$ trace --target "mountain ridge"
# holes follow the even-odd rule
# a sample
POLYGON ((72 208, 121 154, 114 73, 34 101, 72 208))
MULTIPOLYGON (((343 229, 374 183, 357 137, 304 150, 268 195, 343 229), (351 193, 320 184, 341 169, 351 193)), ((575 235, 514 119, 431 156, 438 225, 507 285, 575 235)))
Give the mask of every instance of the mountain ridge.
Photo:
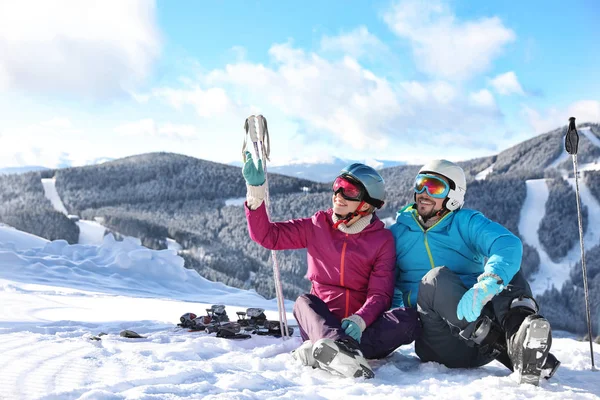
MULTIPOLYGON (((138 238, 148 247, 162 249, 167 247, 166 237, 173 239, 182 245, 181 254, 188 268, 195 269, 206 278, 242 288, 253 288, 267 297, 274 295, 271 271, 270 252, 253 243, 248 236, 243 207, 226 204, 227 200, 245 196, 245 184, 238 167, 171 153, 158 152, 127 157, 97 165, 28 173, 19 177, 3 178, 6 185, 0 192, 8 201, 0 211, 1 220, 15 222, 14 208, 9 207, 19 196, 19 179, 28 179, 29 196, 38 196, 35 180, 45 177, 55 177, 57 190, 69 212, 90 220, 100 217, 110 230, 138 238)), ((519 236, 519 213, 527 196, 526 179, 560 180, 569 175, 567 162, 560 163, 557 168, 548 168, 561 154, 563 127, 531 139, 495 155, 460 162, 468 178, 466 207, 480 210, 488 217, 502 224, 519 236), (486 169, 491 170, 484 180, 476 178, 486 169)), ((309 216, 319 209, 329 208, 331 200, 329 184, 273 173, 269 175, 272 220, 284 220, 309 216)), ((393 218, 396 211, 412 200, 411 185, 419 166, 402 165, 380 169, 388 190, 387 204, 378 213, 381 218, 393 218)), ((562 191, 550 195, 547 202, 556 209, 565 211, 552 218, 565 218, 552 223, 560 224, 562 236, 552 235, 540 241, 550 248, 571 248, 578 240, 576 215, 574 209, 575 197, 570 188, 563 185, 562 191)), ((304 277, 306 269, 305 250, 280 252, 279 260, 286 296, 290 299, 310 288, 304 277)), ((523 270, 529 277, 538 270, 540 259, 536 249, 525 244, 523 270)), ((600 150, 583 136, 580 143, 580 157, 584 162, 600 158, 600 150)), ((26 213, 27 219, 17 227, 46 226, 26 213)), ((600 137, 599 125, 589 123, 590 130, 596 137, 600 137)), ((595 181, 597 172, 589 171, 583 177, 595 181)), ((27 209, 27 198, 22 198, 19 208, 27 209)), ((38 203, 45 201, 42 194, 38 203)))

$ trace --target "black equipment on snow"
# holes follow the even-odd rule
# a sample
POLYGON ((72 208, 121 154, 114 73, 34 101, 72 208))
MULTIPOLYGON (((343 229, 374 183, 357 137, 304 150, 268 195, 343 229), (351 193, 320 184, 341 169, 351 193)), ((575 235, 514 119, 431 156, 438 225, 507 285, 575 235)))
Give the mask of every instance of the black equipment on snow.
POLYGON ((184 313, 180 318, 180 324, 177 325, 186 328, 191 328, 195 326, 195 322, 193 321, 197 318, 196 314, 192 313, 184 313))
MULTIPOLYGON (((238 318, 238 323, 242 326, 244 330, 259 335, 265 335, 277 337, 281 337, 282 335, 280 322, 267 320, 266 316, 264 313, 264 309, 260 308, 248 308, 246 312, 237 312, 238 318)), ((288 326, 288 331, 290 336, 294 333, 294 329, 288 326)))
MULTIPOLYGON (((214 305, 210 308, 206 309, 207 315, 198 317, 193 313, 185 313, 180 318, 179 327, 186 328, 190 331, 201 331, 209 334, 216 333, 216 337, 231 339, 246 339, 252 337, 248 333, 259 335, 265 335, 277 337, 282 337, 281 326, 279 321, 268 321, 263 308, 248 308, 245 313, 244 311, 237 312, 238 318, 237 322, 230 321, 225 310, 225 305, 214 305)), ((289 334, 293 335, 293 328, 288 327, 289 334)))
POLYGON ((575 122, 576 118, 570 116, 568 130, 565 139, 565 148, 567 152, 572 155, 575 181, 578 221, 580 241, 581 258, 585 299, 586 305, 586 312, 590 350, 592 370, 595 370, 593 348, 591 317, 589 299, 589 294, 587 276, 587 271, 585 261, 584 241, 580 199, 578 179, 577 158, 578 145, 579 139, 575 122))

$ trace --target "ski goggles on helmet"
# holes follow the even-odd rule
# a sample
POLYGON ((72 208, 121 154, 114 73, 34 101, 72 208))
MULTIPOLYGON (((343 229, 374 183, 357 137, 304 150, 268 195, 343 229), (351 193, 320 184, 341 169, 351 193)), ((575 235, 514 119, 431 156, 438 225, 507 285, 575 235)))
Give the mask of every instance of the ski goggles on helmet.
POLYGON ((450 186, 446 181, 439 177, 433 175, 425 174, 418 174, 415 180, 414 191, 419 194, 425 192, 431 197, 441 199, 446 198, 450 190, 450 186))
POLYGON ((335 180, 333 184, 333 188, 334 194, 341 193, 341 195, 344 199, 352 201, 361 201, 363 197, 364 193, 364 189, 359 185, 349 180, 342 176, 338 176, 335 180))

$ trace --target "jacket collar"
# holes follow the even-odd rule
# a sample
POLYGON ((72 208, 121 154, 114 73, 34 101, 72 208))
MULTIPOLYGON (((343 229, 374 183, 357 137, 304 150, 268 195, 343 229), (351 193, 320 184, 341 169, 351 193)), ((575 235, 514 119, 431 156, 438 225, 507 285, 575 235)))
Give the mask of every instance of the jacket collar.
MULTIPOLYGON (((370 221, 366 227, 360 231, 360 233, 378 230, 385 227, 385 225, 378 217, 375 212, 368 216, 361 218, 361 220, 364 218, 370 219, 370 221)), ((333 225, 335 222, 333 218, 334 213, 332 207, 326 211, 328 217, 328 221, 333 230, 333 225)), ((342 231, 338 229, 337 230, 342 231)))
MULTIPOLYGON (((419 217, 414 203, 410 203, 399 211, 396 216, 396 223, 407 226, 409 230, 414 231, 422 231, 426 229, 418 222, 419 217)), ((457 211, 452 211, 442 217, 437 223, 427 230, 439 230, 444 229, 450 224, 454 217, 457 211)))

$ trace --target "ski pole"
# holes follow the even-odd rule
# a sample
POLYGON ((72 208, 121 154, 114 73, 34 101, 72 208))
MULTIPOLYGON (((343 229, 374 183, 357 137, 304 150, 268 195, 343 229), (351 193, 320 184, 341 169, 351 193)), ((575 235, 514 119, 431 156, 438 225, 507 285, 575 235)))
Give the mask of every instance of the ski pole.
MULTIPOLYGON (((245 161, 245 152, 248 135, 253 143, 257 159, 262 160, 263 169, 265 176, 265 206, 267 215, 270 221, 270 213, 269 209, 270 203, 270 199, 268 187, 267 162, 270 154, 270 142, 266 119, 261 115, 252 115, 246 119, 244 127, 246 132, 242 152, 245 161)), ((285 339, 290 336, 287 323, 287 318, 279 269, 275 249, 271 253, 273 261, 273 270, 280 325, 282 336, 285 339)))
POLYGON ((595 369, 594 362, 593 345, 590 308, 587 275, 587 271, 585 261, 584 242, 581 210, 578 180, 577 157, 578 145, 579 139, 575 123, 576 118, 570 116, 568 130, 565 139, 565 148, 567 152, 572 155, 575 181, 577 207, 578 219, 580 242, 581 258, 586 309, 587 322, 592 369, 593 371, 595 369))

